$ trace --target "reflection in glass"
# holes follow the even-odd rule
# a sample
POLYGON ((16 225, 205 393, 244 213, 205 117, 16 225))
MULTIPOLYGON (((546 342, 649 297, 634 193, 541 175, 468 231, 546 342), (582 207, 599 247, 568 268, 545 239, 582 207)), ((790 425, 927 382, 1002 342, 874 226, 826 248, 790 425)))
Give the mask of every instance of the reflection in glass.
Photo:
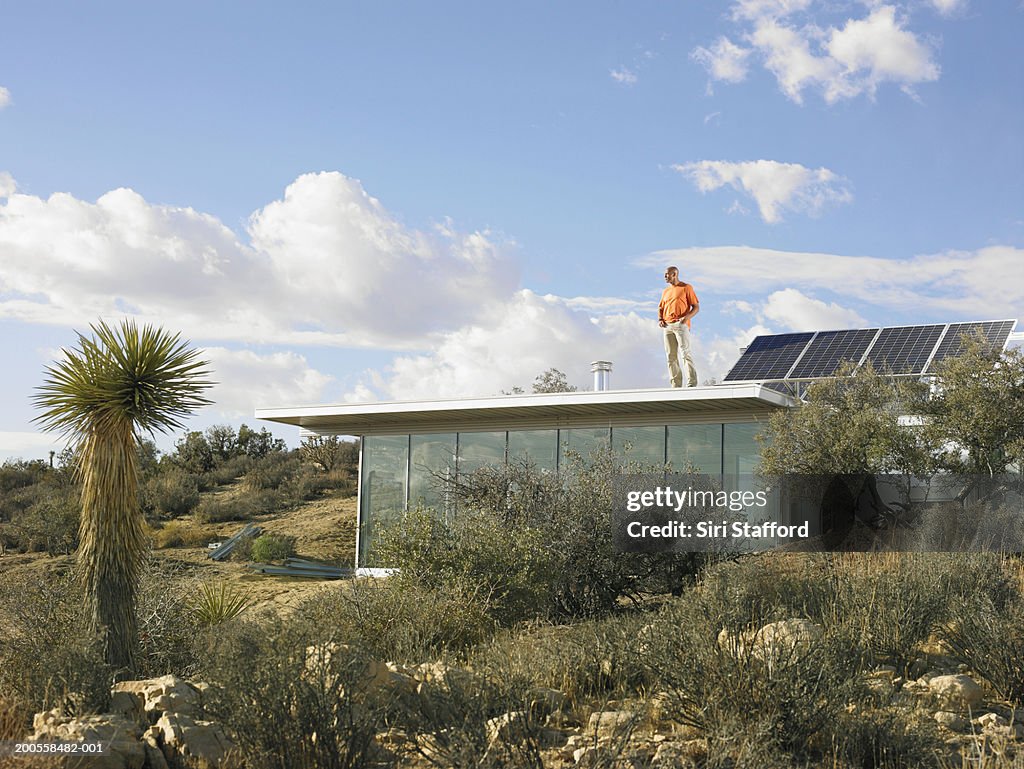
POLYGON ((445 512, 449 506, 445 503, 445 482, 454 479, 456 433, 424 434, 411 436, 410 445, 409 507, 432 507, 445 512))
POLYGON ((604 428, 582 428, 564 429, 559 431, 560 441, 560 450, 563 457, 570 453, 577 455, 587 464, 592 454, 608 448, 610 437, 610 428, 604 428))
POLYGON ((528 457, 532 464, 540 471, 554 473, 557 469, 557 430, 528 430, 526 431, 509 431, 508 436, 508 455, 510 460, 519 457, 528 457))
POLYGON ((458 471, 460 475, 469 474, 481 467, 489 465, 499 465, 505 462, 505 455, 506 433, 502 432, 461 432, 458 436, 458 471))
POLYGON ((360 544, 359 561, 361 565, 373 565, 367 563, 375 533, 398 519, 405 508, 408 465, 409 435, 395 436, 366 436, 363 443, 360 527, 360 544))
POLYGON ((722 426, 719 422, 712 424, 672 425, 668 426, 668 460, 676 471, 686 471, 692 468, 701 473, 717 477, 722 474, 722 426))
POLYGON ((665 462, 665 426, 643 426, 641 427, 613 427, 612 432, 612 443, 614 451, 628 462, 637 464, 646 469, 663 466, 665 462))

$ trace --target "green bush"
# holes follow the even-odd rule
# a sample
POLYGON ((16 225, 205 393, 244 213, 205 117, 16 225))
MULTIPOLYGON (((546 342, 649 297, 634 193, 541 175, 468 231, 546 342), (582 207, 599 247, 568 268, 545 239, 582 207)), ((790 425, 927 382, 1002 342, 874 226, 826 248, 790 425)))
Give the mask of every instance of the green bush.
POLYGON ((159 516, 173 518, 188 514, 200 503, 199 484, 192 475, 178 468, 173 468, 151 478, 145 483, 143 492, 144 507, 159 516))
POLYGON ((202 677, 212 685, 205 697, 206 710, 231 732, 243 753, 246 765, 254 767, 346 769, 374 766, 373 738, 376 730, 385 726, 382 708, 358 699, 368 662, 365 656, 351 648, 333 647, 330 653, 312 653, 311 647, 326 640, 315 624, 268 615, 258 622, 237 620, 220 625, 216 634, 209 634, 202 655, 202 677))
POLYGON ((254 538, 250 551, 250 560, 265 563, 284 560, 294 555, 296 538, 292 536, 281 535, 270 533, 266 533, 254 538))
POLYGON ((741 735, 755 736, 768 748, 789 754, 805 755, 812 754, 836 717, 857 693, 858 657, 851 641, 835 629, 826 627, 820 639, 812 643, 778 644, 767 649, 749 642, 721 639, 720 599, 703 592, 665 608, 645 634, 649 640, 646 659, 649 669, 669 695, 666 711, 671 719, 701 730, 723 751, 741 735))
POLYGON ((416 510, 405 515, 400 525, 384 531, 379 538, 379 561, 401 568, 393 578, 407 585, 415 585, 428 590, 438 590, 451 580, 474 586, 475 591, 486 598, 490 612, 498 623, 507 624, 551 612, 559 561, 539 530, 528 526, 509 528, 489 514, 467 511, 451 522, 438 518, 432 511, 416 510))
POLYGON ((228 521, 247 520, 254 516, 277 511, 281 508, 281 496, 277 491, 265 490, 261 492, 228 497, 204 497, 195 511, 195 519, 202 523, 216 523, 228 521))
POLYGON ((256 492, 263 490, 274 490, 279 488, 294 476, 299 473, 302 467, 302 459, 298 452, 273 452, 259 459, 243 477, 243 486, 247 491, 256 492))
POLYGON ((200 484, 203 489, 209 489, 228 484, 243 476, 251 470, 256 460, 247 455, 234 456, 218 464, 208 471, 202 474, 200 484))
POLYGON ((563 692, 575 703, 596 699, 636 697, 645 694, 654 680, 646 661, 649 645, 646 628, 652 619, 651 613, 634 611, 568 625, 539 624, 506 630, 473 649, 470 655, 470 667, 487 674, 502 675, 509 671, 536 686, 553 688, 563 692))
POLYGON ((998 694, 1018 706, 1024 705, 1024 600, 1019 598, 1007 606, 1000 607, 991 599, 974 599, 958 601, 953 607, 949 620, 941 631, 942 637, 953 651, 954 657, 984 677, 998 694))
POLYGON ((45 486, 35 488, 38 492, 36 501, 13 518, 12 526, 18 537, 21 548, 26 551, 44 551, 51 555, 70 554, 77 547, 80 518, 80 504, 77 490, 73 487, 57 488, 45 486))
POLYGON ((417 663, 434 659, 443 654, 460 652, 479 643, 494 631, 494 623, 489 615, 486 598, 464 583, 455 579, 432 591, 389 577, 382 580, 356 580, 345 584, 339 589, 325 590, 299 607, 296 614, 306 617, 338 638, 359 647, 377 659, 409 663, 417 663))
POLYGON ((38 711, 65 704, 67 695, 73 696, 72 706, 83 710, 103 708, 108 701, 112 670, 104 661, 100 639, 90 634, 80 589, 71 575, 30 577, 24 575, 0 574, 0 593, 4 598, 0 605, 0 692, 14 696, 38 711))

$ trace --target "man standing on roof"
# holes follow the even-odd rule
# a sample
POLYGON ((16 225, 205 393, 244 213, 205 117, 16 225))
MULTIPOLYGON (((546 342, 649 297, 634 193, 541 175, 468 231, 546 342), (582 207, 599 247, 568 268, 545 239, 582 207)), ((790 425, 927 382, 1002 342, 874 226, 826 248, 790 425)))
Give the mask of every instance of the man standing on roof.
POLYGON ((665 273, 665 280, 669 285, 664 289, 659 306, 659 326, 664 329, 664 343, 672 387, 683 387, 681 362, 686 368, 689 387, 697 386, 697 375, 692 357, 690 339, 690 319, 699 312, 699 301, 691 285, 679 280, 678 269, 674 266, 668 266, 665 273))

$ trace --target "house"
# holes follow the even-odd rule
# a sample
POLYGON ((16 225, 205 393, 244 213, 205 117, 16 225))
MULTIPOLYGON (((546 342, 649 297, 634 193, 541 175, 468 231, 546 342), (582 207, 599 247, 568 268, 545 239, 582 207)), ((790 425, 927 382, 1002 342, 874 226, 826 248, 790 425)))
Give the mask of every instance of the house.
MULTIPOLYGON (((361 437, 358 489, 357 569, 367 570, 374 531, 416 505, 444 508, 434 477, 448 473, 464 473, 526 454, 541 471, 557 472, 568 450, 584 456, 603 443, 642 465, 693 467, 719 480, 728 490, 749 487, 761 453, 755 437, 773 411, 798 406, 799 384, 832 374, 843 360, 869 361, 903 376, 924 376, 937 359, 957 353, 963 334, 979 330, 1002 348, 1016 321, 986 322, 775 335, 756 338, 721 384, 683 389, 660 388, 631 390, 607 390, 610 363, 594 362, 595 390, 583 392, 257 409, 256 418, 297 426, 307 435, 343 435, 361 437)), ((783 521, 776 498, 768 515, 783 521)))

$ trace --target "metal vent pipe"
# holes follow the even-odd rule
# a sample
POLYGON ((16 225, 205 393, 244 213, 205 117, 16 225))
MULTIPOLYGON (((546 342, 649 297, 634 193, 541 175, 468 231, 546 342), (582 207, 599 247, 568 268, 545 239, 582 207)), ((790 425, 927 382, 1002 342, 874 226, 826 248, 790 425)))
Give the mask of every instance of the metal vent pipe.
POLYGON ((591 370, 594 376, 594 391, 605 391, 610 389, 610 377, 612 369, 612 361, 599 360, 591 363, 591 370))

